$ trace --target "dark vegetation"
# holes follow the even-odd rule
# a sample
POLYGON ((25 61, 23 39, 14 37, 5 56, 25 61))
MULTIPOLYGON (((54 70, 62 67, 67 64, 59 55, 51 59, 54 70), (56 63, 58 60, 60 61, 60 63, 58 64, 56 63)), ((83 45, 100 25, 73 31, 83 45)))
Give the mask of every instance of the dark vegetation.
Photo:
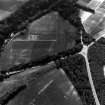
MULTIPOLYGON (((59 13, 63 18, 67 20, 72 24, 79 30, 78 33, 79 33, 81 29, 85 35, 86 35, 85 31, 81 23, 80 17, 79 16, 79 12, 78 5, 76 3, 77 0, 76 1, 60 0, 50 0, 46 1, 46 0, 45 1, 41 0, 36 1, 34 0, 30 0, 25 3, 17 10, 8 17, 4 19, 1 21, 0 22, 0 47, 2 47, 6 39, 7 39, 11 37, 10 34, 13 33, 15 34, 16 33, 26 28, 28 24, 44 15, 52 11, 56 11, 59 12, 59 13)), ((93 10, 86 8, 82 6, 79 6, 79 8, 81 8, 87 11, 94 12, 93 10)))
MULTIPOLYGON (((46 14, 52 11, 57 11, 61 17, 62 17, 78 29, 78 34, 81 38, 81 34, 83 36, 83 40, 84 44, 89 44, 92 40, 93 42, 93 38, 89 38, 87 33, 85 31, 81 22, 81 20, 79 16, 79 8, 81 8, 87 11, 95 12, 90 9, 86 8, 82 6, 82 7, 76 4, 76 2, 77 0, 70 1, 66 0, 40 0, 36 1, 34 0, 30 0, 24 4, 15 12, 8 17, 1 21, 0 22, 0 47, 2 47, 6 39, 11 38, 10 35, 12 33, 16 33, 26 28, 28 24, 46 14)), ((49 62, 54 61, 56 65, 57 68, 63 68, 63 69, 69 78, 73 83, 73 84, 76 88, 84 104, 84 105, 88 105, 90 104, 94 105, 94 101, 90 87, 90 86, 87 75, 86 70, 85 62, 83 56, 81 59, 80 55, 77 55, 78 52, 80 52, 83 46, 82 45, 80 42, 81 42, 79 38, 79 44, 77 45, 73 48, 69 50, 65 51, 52 55, 46 55, 45 57, 41 57, 41 58, 35 61, 31 61, 25 64, 21 64, 13 67, 7 70, 3 70, 2 69, 0 78, 2 82, 5 78, 8 78, 12 75, 7 75, 7 73, 15 71, 19 71, 23 69, 31 68, 37 66, 42 66, 49 63, 49 62), (86 90, 85 93, 83 91, 86 90), (83 85, 86 84, 86 86, 83 85), (89 98, 90 96, 90 100, 89 98)), ((19 89, 16 88, 16 92, 12 91, 9 93, 7 97, 5 97, 5 101, 1 99, 1 105, 4 105, 4 103, 8 102, 11 98, 13 96, 18 92, 21 90, 19 86, 19 89)), ((23 85, 22 90, 24 87, 23 85)))
POLYGON ((61 65, 62 65, 62 67, 66 74, 73 84, 77 91, 79 95, 80 96, 83 103, 83 105, 95 105, 95 103, 92 91, 90 85, 87 73, 85 60, 83 56, 78 54, 76 55, 75 55, 68 57, 68 59, 63 61, 61 65))

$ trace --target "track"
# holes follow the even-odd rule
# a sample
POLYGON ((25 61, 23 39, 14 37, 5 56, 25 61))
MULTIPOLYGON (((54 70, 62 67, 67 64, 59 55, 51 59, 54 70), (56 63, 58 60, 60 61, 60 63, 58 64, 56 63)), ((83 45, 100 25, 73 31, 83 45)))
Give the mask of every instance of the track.
MULTIPOLYGON (((17 11, 9 17, 1 21, 1 28, 0 33, 4 35, 3 38, 7 38, 9 34, 9 33, 13 32, 14 33, 23 29, 26 24, 29 23, 52 10, 56 11, 66 20, 67 20, 77 28, 79 33, 78 34, 80 38, 80 43, 75 46, 75 47, 71 49, 51 56, 52 55, 46 56, 44 57, 39 60, 33 61, 26 64, 22 64, 17 66, 1 72, 1 77, 2 75, 0 86, 0 105, 12 105, 11 102, 14 105, 17 105, 15 101, 14 102, 15 97, 19 98, 18 93, 21 93, 21 91, 31 87, 29 84, 42 76, 50 72, 55 70, 58 71, 62 68, 64 72, 72 83, 77 91, 83 105, 104 105, 104 83, 103 67, 105 62, 104 55, 104 47, 105 42, 104 35, 100 34, 98 38, 94 39, 87 34, 84 29, 81 22, 80 18, 78 16, 78 12, 79 14, 77 7, 75 8, 74 9, 75 5, 71 5, 71 2, 68 4, 63 1, 61 3, 60 0, 56 1, 47 1, 43 2, 40 0, 39 2, 35 2, 31 0, 25 4, 17 11), (22 21, 22 19, 26 20, 24 24, 22 21), (26 11, 31 11, 32 9, 32 12, 26 13, 26 11), (68 14, 70 13, 73 14, 72 17, 68 14), (74 8, 70 10, 69 12, 69 7, 74 8), (46 6, 42 7, 45 2, 46 6), (18 21, 13 21, 17 18, 18 21), (55 6, 59 4, 61 6, 55 6), (32 15, 35 13, 36 11, 36 15, 32 15), (32 67, 36 67, 34 68, 32 70, 32 67), (24 17, 23 15, 22 13, 24 13, 24 17), (76 19, 77 21, 74 20, 76 19)), ((39 105, 43 104, 36 100, 43 96, 43 91, 42 94, 40 92, 38 98, 32 97, 32 99, 27 104, 27 105, 31 105, 30 103, 39 105)), ((55 101, 55 105, 58 105, 59 101, 54 99, 54 97, 50 98, 55 101)), ((27 94, 31 95, 29 91, 25 91, 25 94, 27 94)), ((45 105, 46 105, 49 104, 44 101, 43 101, 45 105)), ((53 84, 50 80, 49 83, 53 84)), ((65 104, 69 105, 69 102, 65 104)), ((51 85, 47 85, 48 87, 51 85)), ((24 98, 24 93, 23 96, 24 98)), ((66 103, 62 104, 63 105, 66 103)))

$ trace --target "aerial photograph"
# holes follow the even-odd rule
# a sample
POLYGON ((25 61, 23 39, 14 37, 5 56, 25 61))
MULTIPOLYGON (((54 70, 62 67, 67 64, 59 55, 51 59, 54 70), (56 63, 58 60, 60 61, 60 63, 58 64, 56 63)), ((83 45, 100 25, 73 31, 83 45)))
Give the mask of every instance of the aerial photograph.
POLYGON ((105 0, 0 0, 0 105, 105 105, 105 42, 105 0))

